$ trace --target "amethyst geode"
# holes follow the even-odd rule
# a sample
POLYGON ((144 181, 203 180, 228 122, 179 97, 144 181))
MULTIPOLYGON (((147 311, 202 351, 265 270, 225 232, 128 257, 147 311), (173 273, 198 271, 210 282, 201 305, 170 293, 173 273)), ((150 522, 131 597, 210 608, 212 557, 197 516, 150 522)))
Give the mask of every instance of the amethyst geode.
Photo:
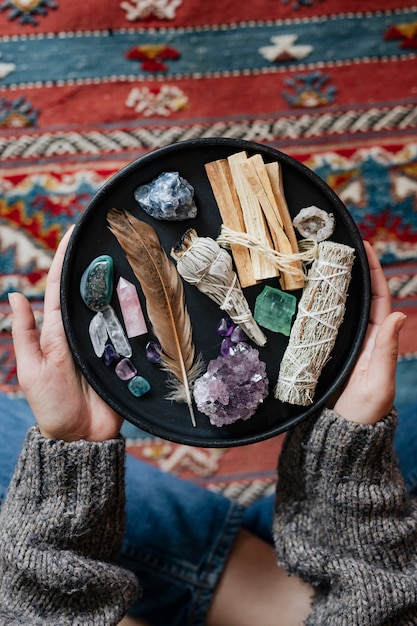
POLYGON ((259 358, 259 351, 244 343, 238 343, 228 355, 219 357, 209 362, 206 373, 195 381, 194 388, 194 397, 198 410, 209 417, 211 423, 216 426, 221 426, 232 423, 239 419, 245 420, 251 417, 268 394, 268 381, 266 373, 266 365, 259 358))

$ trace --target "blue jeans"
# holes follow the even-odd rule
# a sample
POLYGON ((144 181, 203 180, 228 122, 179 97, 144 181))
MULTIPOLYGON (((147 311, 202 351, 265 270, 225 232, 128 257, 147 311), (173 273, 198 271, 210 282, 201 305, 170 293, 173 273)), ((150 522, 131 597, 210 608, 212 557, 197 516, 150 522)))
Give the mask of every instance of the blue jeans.
MULTIPOLYGON (((154 626, 204 626, 205 618, 216 586, 239 528, 243 527, 272 544, 271 528, 274 496, 263 498, 246 509, 220 495, 161 471, 128 455, 126 466, 127 523, 123 546, 119 559, 122 565, 135 572, 142 584, 144 592, 142 600, 132 609, 131 614, 140 616, 154 626)), ((34 422, 30 409, 23 400, 11 400, 0 394, 0 504, 5 495, 27 430, 34 422)), ((417 404, 401 411, 396 440, 396 450, 409 489, 417 494, 417 404)))

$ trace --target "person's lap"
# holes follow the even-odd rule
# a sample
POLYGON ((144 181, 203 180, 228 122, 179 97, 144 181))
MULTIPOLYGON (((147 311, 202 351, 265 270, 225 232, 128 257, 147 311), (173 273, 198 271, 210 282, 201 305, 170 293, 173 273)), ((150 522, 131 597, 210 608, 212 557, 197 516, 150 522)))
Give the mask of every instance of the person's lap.
POLYGON ((135 572, 143 588, 142 600, 130 611, 131 615, 140 616, 155 626, 183 626, 188 623, 203 624, 217 584, 242 521, 243 508, 220 495, 161 471, 154 467, 127 455, 126 468, 126 531, 119 561, 122 565, 135 572))
POLYGON ((24 439, 27 431, 35 422, 33 415, 26 401, 22 399, 10 399, 4 394, 0 393, 0 506, 6 495, 8 486, 14 471, 17 460, 23 445, 24 439))
POLYGON ((412 404, 404 405, 399 410, 399 424, 395 436, 394 444, 397 454, 401 470, 409 492, 417 495, 417 401, 412 404))
MULTIPOLYGON (((262 498, 246 509, 217 494, 161 471, 127 454, 126 469, 126 529, 120 563, 135 572, 143 586, 143 597, 131 612, 156 626, 183 626, 187 623, 204 624, 204 618, 239 528, 244 528, 267 542, 272 543, 271 531, 273 508, 273 496, 262 498)), ((0 505, 4 498, 27 430, 35 422, 26 401, 11 399, 0 393, 0 505)), ((401 412, 395 443, 400 464, 410 491, 417 492, 417 404, 401 412)))

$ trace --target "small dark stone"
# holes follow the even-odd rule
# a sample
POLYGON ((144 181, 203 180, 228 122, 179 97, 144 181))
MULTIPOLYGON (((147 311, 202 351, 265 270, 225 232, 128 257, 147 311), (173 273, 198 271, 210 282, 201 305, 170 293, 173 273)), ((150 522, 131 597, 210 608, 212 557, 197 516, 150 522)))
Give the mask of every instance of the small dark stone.
POLYGON ((121 356, 117 353, 112 344, 107 344, 105 347, 103 357, 104 365, 109 366, 116 364, 121 358, 121 356))

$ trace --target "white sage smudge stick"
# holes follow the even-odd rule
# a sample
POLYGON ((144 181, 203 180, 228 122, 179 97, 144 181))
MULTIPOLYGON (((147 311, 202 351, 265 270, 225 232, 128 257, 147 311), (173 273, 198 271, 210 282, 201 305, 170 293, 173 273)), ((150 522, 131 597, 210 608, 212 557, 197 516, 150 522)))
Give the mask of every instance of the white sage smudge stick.
POLYGON ((232 230, 222 224, 219 236, 215 239, 219 245, 224 248, 229 248, 233 245, 238 245, 253 249, 263 256, 267 256, 276 265, 280 271, 298 276, 302 271, 299 267, 295 265, 295 261, 300 261, 307 264, 311 263, 317 258, 318 252, 318 243, 312 240, 302 240, 298 242, 299 252, 292 254, 283 254, 270 247, 265 245, 254 237, 246 233, 232 230))
POLYGON ((178 272, 186 282, 192 284, 218 304, 221 310, 225 311, 235 323, 239 325, 242 329, 257 345, 262 346, 266 344, 266 337, 254 319, 246 299, 243 293, 237 276, 233 268, 232 259, 229 253, 218 245, 214 239, 207 237, 199 237, 194 229, 188 229, 181 240, 171 251, 171 255, 177 263, 178 272))
POLYGON ((316 386, 323 368, 328 361, 334 346, 340 326, 344 318, 348 290, 354 258, 354 249, 346 245, 328 241, 318 243, 318 258, 313 264, 307 276, 306 283, 298 308, 297 316, 291 331, 288 345, 281 362, 277 385, 274 391, 275 397, 281 401, 308 407, 313 401, 316 386))

